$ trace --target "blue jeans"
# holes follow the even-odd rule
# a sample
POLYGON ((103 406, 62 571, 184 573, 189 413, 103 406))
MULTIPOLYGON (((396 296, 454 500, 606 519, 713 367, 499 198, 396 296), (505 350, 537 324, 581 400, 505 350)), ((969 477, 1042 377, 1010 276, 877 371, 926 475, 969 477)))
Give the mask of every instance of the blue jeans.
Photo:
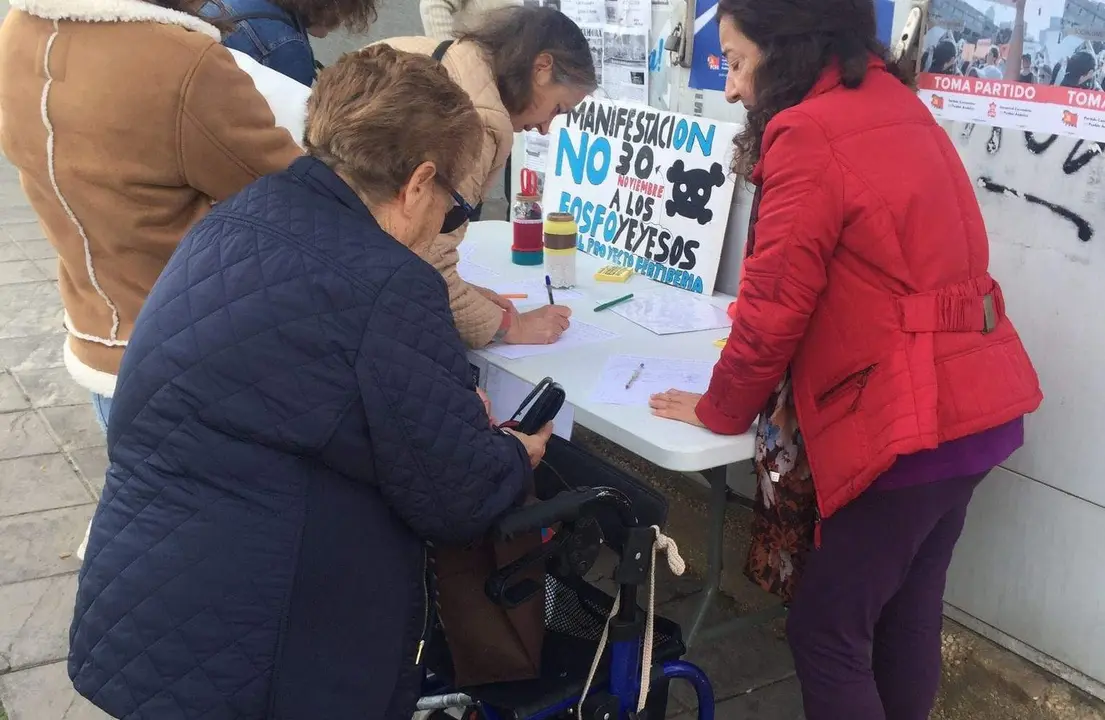
POLYGON ((97 420, 106 436, 112 399, 99 394, 92 393, 92 404, 97 420))

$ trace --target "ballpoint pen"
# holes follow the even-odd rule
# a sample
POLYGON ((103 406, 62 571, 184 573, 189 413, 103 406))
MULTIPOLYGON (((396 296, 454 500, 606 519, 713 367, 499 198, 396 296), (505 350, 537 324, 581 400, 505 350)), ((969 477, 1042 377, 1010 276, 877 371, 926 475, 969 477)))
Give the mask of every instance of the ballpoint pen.
POLYGON ((593 311, 597 312, 602 311, 622 303, 630 300, 634 297, 632 293, 620 297, 603 303, 595 307, 593 311))
POLYGON ((551 280, 550 276, 546 275, 545 278, 545 282, 548 295, 549 304, 554 305, 555 303, 552 288, 551 280))
POLYGON ((626 390, 630 389, 631 385, 639 378, 645 366, 642 362, 634 371, 632 375, 626 384, 625 387, 626 390))

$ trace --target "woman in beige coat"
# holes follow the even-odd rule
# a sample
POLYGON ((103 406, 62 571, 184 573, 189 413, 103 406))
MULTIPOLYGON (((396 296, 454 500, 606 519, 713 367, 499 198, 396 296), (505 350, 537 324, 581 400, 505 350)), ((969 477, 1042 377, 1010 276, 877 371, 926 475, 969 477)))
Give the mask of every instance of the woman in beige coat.
MULTIPOLYGON (((479 113, 485 135, 482 156, 459 183, 456 191, 474 207, 481 203, 490 185, 498 180, 512 148, 514 133, 532 129, 545 134, 553 118, 569 111, 597 86, 594 66, 586 38, 576 24, 557 10, 519 6, 501 9, 486 15, 476 27, 461 32, 457 40, 445 49, 441 61, 453 80, 467 92, 479 113)), ((458 330, 469 347, 480 348, 496 341, 518 344, 544 344, 553 342, 568 328, 570 309, 550 305, 525 313, 517 313, 510 301, 487 289, 467 283, 457 274, 458 248, 467 227, 463 227, 453 233, 440 235, 421 255, 443 274, 449 289, 451 305, 458 330)), ((432 56, 441 43, 426 36, 383 40, 396 49, 432 56)))

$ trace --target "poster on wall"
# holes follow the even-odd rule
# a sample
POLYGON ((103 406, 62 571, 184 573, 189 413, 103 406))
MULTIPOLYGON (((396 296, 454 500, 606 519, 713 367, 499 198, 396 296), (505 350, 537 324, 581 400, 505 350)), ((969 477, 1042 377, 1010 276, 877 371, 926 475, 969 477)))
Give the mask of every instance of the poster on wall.
MULTIPOLYGON (((692 52, 689 85, 692 89, 723 91, 729 66, 721 50, 716 19, 717 7, 717 0, 690 0, 695 2, 694 42, 692 52)), ((877 26, 877 33, 879 40, 888 45, 891 38, 894 10, 894 0, 874 0, 877 26)))
POLYGON ((689 86, 694 89, 723 91, 728 70, 728 64, 721 50, 716 19, 717 7, 717 0, 696 0, 694 30, 694 37, 689 78, 689 86))
POLYGON ((543 200, 544 212, 572 212, 579 226, 577 248, 613 264, 619 264, 653 280, 700 294, 713 293, 736 183, 729 172, 733 137, 739 126, 635 105, 588 98, 569 114, 553 121, 543 200))
POLYGON ((929 13, 929 27, 922 41, 922 73, 919 79, 920 95, 935 116, 941 119, 1105 141, 1105 3, 1100 0, 933 0, 929 13))
POLYGON ((598 95, 605 98, 644 103, 648 103, 649 45, 649 34, 651 26, 651 0, 561 0, 560 10, 579 25, 588 41, 598 80, 598 95))

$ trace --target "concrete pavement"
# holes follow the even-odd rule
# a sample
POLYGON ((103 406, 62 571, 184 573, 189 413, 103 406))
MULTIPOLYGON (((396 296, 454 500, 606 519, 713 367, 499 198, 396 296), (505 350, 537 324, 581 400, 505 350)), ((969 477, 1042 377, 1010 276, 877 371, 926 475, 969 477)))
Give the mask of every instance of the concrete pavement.
POLYGON ((103 437, 89 405, 87 393, 73 384, 62 364, 62 313, 56 285, 56 257, 25 201, 14 170, 5 161, 0 166, 0 699, 11 720, 86 720, 107 717, 75 696, 69 685, 65 665, 78 562, 74 554, 101 490, 106 462, 103 437))

